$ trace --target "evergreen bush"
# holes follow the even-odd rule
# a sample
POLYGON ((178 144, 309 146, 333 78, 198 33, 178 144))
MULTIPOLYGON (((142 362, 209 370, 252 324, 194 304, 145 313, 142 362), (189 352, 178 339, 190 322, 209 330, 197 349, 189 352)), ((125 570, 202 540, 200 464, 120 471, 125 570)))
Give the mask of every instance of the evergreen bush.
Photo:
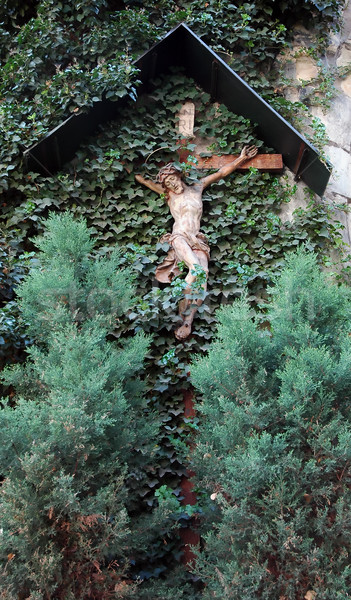
POLYGON ((6 369, 4 380, 16 390, 0 412, 2 439, 0 454, 4 481, 1 486, 0 507, 1 522, 0 551, 3 566, 0 582, 0 598, 48 599, 107 598, 112 589, 115 598, 129 597, 134 588, 123 578, 133 551, 143 545, 143 524, 134 520, 131 532, 127 509, 132 501, 126 480, 149 461, 151 441, 157 434, 157 424, 152 424, 152 414, 144 415, 142 382, 139 376, 149 341, 142 333, 126 341, 110 342, 107 338, 115 323, 130 306, 133 293, 132 277, 129 269, 120 269, 118 251, 102 258, 92 257, 93 242, 84 221, 74 221, 68 213, 48 219, 46 236, 36 241, 40 250, 38 267, 32 269, 18 290, 23 315, 36 342, 29 350, 27 364, 6 369))
POLYGON ((220 312, 217 338, 206 357, 198 357, 192 368, 192 380, 204 396, 199 408, 202 416, 194 460, 197 477, 206 491, 207 517, 204 552, 198 558, 197 571, 205 583, 204 600, 215 598, 238 600, 301 600, 308 593, 319 600, 350 598, 351 580, 350 556, 351 522, 351 386, 350 289, 333 284, 329 276, 320 272, 314 255, 301 250, 287 259, 285 269, 273 288, 264 319, 252 315, 246 300, 240 300, 220 312))

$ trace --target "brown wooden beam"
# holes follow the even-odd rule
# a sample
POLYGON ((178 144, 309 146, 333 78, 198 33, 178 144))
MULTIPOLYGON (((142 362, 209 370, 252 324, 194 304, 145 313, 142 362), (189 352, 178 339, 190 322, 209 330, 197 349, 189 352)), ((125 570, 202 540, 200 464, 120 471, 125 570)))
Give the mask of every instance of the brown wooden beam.
MULTIPOLYGON (((275 173, 281 173, 283 170, 283 162, 281 154, 257 154, 254 158, 250 159, 241 166, 237 171, 246 171, 251 167, 257 168, 261 171, 265 171, 275 173)), ((221 155, 223 156, 214 155, 210 157, 202 157, 196 154, 192 154, 197 160, 197 162, 192 164, 200 169, 219 169, 238 158, 238 155, 221 155)), ((180 158, 184 161, 183 157, 180 158)))

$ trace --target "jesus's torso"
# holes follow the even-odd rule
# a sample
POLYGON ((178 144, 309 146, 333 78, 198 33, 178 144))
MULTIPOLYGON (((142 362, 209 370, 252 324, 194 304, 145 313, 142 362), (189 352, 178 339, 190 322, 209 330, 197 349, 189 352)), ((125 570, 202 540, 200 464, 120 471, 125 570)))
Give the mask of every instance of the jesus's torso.
POLYGON ((169 192, 168 204, 171 213, 174 219, 174 223, 172 233, 186 233, 196 235, 200 230, 200 223, 203 209, 202 196, 203 186, 201 183, 190 186, 183 184, 184 188, 182 193, 180 194, 169 192))

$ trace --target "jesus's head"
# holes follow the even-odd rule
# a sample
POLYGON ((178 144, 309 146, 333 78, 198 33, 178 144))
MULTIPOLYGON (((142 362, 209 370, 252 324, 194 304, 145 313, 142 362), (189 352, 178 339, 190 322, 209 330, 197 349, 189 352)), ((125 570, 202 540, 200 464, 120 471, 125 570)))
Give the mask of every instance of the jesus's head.
POLYGON ((182 173, 173 163, 169 163, 161 168, 158 174, 156 181, 162 185, 166 192, 170 191, 177 194, 181 194, 184 190, 184 186, 182 180, 182 173))

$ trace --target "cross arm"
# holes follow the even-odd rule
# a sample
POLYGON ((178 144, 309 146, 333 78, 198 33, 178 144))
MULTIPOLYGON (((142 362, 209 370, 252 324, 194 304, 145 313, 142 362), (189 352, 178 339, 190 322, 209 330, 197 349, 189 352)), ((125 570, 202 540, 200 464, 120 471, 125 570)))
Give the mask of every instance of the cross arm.
MULTIPOLYGON (((238 167, 236 171, 245 172, 251 167, 258 169, 260 171, 281 174, 283 171, 284 166, 281 154, 257 154, 254 158, 249 160, 238 167)), ((213 155, 209 157, 203 157, 194 153, 197 162, 192 165, 198 169, 218 169, 235 160, 239 156, 231 155, 213 155)), ((187 157, 185 156, 180 162, 185 162, 187 157)))
POLYGON ((217 172, 205 177, 201 179, 204 189, 209 185, 222 179, 230 174, 250 159, 256 156, 258 150, 256 146, 250 146, 252 147, 245 146, 242 151, 239 157, 235 159, 231 162, 227 164, 220 168, 217 172))

